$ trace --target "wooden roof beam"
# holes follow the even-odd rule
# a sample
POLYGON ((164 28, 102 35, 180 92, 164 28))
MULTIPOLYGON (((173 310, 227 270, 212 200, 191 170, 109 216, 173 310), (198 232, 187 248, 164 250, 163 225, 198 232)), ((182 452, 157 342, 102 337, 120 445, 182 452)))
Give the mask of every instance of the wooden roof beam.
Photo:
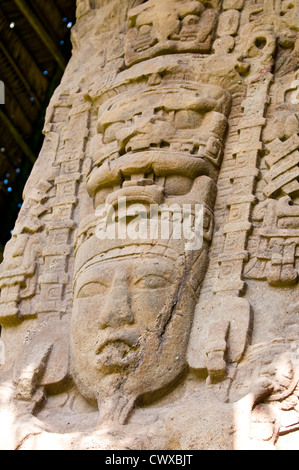
POLYGON ((4 82, 5 90, 5 99, 7 115, 16 116, 17 114, 20 127, 22 132, 26 134, 31 135, 33 131, 33 123, 29 116, 28 109, 28 103, 25 110, 23 106, 24 105, 14 92, 10 87, 7 81, 4 82))
POLYGON ((21 70, 18 65, 10 54, 7 48, 0 39, 0 48, 6 58, 23 84, 28 92, 30 96, 34 98, 34 101, 39 108, 43 107, 36 93, 32 90, 31 86, 21 70))
MULTIPOLYGON (((22 43, 22 46, 27 56, 31 63, 32 67, 34 67, 34 70, 40 74, 40 78, 48 82, 47 78, 40 69, 40 68, 31 54, 25 46, 23 41, 21 40, 16 31, 17 30, 14 30, 14 34, 18 41, 18 42, 22 43)), ((6 15, 0 5, 0 15, 5 23, 5 27, 9 28, 9 21, 6 15)))
POLYGON ((27 20, 31 25, 50 52, 62 70, 66 69, 66 61, 63 55, 40 21, 36 15, 32 10, 28 4, 26 0, 14 0, 16 4, 27 20))
POLYGON ((36 160, 36 157, 30 148, 14 125, 3 111, 4 110, 0 109, 0 118, 7 128, 13 137, 15 141, 28 159, 29 159, 32 164, 34 164, 36 160))

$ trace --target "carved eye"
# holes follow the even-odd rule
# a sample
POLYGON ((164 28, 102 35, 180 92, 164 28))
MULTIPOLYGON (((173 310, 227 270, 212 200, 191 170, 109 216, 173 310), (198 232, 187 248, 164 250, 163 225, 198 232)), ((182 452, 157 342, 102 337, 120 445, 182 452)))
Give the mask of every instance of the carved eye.
POLYGON ((198 18, 191 18, 188 20, 188 24, 190 25, 193 25, 198 24, 198 18))
POLYGON ((147 35, 151 32, 152 26, 148 24, 146 25, 141 25, 139 29, 139 34, 142 35, 147 35))
POLYGON ((92 282, 88 284, 87 284, 81 288, 77 296, 78 298, 82 298, 93 297, 99 295, 104 295, 107 293, 107 289, 109 289, 104 284, 96 282, 92 282))
POLYGON ((196 25, 198 24, 200 19, 199 16, 195 15, 187 15, 183 20, 183 24, 186 26, 191 26, 196 25))
POLYGON ((152 274, 153 275, 149 275, 142 278, 137 281, 136 286, 141 289, 159 289, 164 288, 169 284, 168 280, 161 276, 152 274))

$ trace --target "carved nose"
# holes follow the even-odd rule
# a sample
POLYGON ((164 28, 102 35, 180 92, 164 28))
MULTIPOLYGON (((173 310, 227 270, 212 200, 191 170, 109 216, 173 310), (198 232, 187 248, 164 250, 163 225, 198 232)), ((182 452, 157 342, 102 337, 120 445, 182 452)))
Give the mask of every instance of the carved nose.
POLYGON ((129 287, 127 282, 123 280, 115 280, 112 286, 107 299, 102 309, 101 309, 99 325, 100 329, 104 329, 109 327, 113 328, 117 328, 126 325, 130 325, 134 323, 134 315, 131 308, 130 304, 129 287))

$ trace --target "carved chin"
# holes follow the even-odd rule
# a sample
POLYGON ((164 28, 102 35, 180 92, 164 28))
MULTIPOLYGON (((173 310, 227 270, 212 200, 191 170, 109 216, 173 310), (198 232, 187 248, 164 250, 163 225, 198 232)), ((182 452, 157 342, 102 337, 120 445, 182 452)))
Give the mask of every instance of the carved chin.
POLYGON ((97 369, 107 373, 111 373, 119 371, 123 371, 127 369, 137 363, 138 359, 138 351, 137 347, 133 347, 122 341, 115 342, 110 342, 105 345, 97 354, 96 361, 96 365, 97 369))

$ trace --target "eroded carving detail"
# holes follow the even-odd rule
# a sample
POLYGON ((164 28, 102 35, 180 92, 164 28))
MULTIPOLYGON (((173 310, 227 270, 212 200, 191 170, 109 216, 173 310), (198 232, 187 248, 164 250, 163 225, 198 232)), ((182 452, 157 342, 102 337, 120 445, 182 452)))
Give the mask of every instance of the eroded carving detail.
POLYGON ((156 0, 150 0, 131 10, 128 16, 129 26, 129 30, 126 37, 126 45, 125 49, 126 64, 129 66, 133 64, 162 54, 190 52, 197 53, 209 53, 213 42, 218 16, 217 8, 221 2, 210 2, 199 0, 195 0, 191 1, 187 0, 168 0, 162 3, 156 0))

